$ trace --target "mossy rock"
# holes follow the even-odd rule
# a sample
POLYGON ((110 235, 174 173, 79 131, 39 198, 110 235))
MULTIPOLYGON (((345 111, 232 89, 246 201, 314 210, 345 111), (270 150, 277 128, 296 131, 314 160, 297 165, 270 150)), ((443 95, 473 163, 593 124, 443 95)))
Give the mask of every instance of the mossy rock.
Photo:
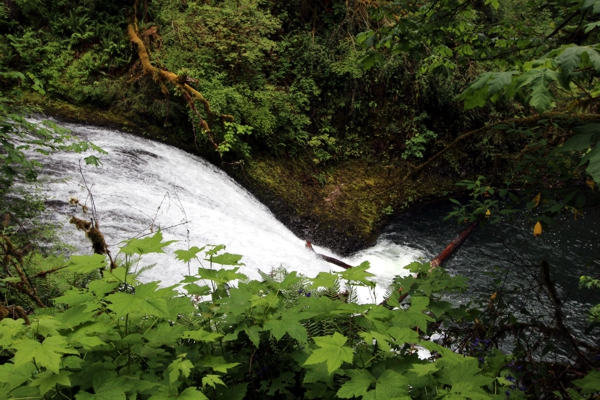
POLYGON ((361 160, 344 161, 318 170, 310 160, 294 160, 262 157, 249 162, 242 173, 237 174, 241 184, 247 187, 287 226, 299 237, 346 255, 374 243, 382 227, 393 217, 416 206, 445 196, 454 190, 456 177, 427 175, 423 181, 410 182, 395 188, 394 183, 401 181, 408 171, 402 166, 369 164, 361 160))

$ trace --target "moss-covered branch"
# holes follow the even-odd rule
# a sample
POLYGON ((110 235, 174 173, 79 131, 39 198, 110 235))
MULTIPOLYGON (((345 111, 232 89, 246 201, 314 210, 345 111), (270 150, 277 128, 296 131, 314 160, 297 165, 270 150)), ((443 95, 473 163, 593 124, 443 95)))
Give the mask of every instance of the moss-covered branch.
MULTIPOLYGON (((204 96, 187 83, 188 78, 153 66, 150 60, 149 52, 137 32, 137 24, 134 16, 134 21, 129 23, 127 28, 128 36, 131 42, 135 43, 138 51, 138 56, 142 65, 143 73, 152 77, 154 81, 160 85, 161 89, 165 95, 169 95, 166 83, 173 85, 182 93, 190 108, 198 116, 200 126, 207 134, 213 145, 218 149, 218 145, 210 133, 210 126, 201 116, 196 107, 195 102, 201 102, 205 112, 209 119, 214 115, 218 116, 223 120, 228 120, 232 121, 234 117, 227 114, 217 114, 212 111, 210 104, 204 96)), ((137 10, 137 0, 134 6, 134 10, 137 10)))

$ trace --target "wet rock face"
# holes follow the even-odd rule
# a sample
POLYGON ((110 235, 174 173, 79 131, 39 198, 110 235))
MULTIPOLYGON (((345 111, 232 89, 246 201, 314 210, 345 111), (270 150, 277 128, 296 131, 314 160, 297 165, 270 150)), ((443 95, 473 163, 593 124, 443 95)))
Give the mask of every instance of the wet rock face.
POLYGON ((287 207, 281 199, 264 197, 260 199, 282 223, 283 223, 296 235, 300 238, 311 241, 313 243, 328 248, 341 255, 348 255, 365 248, 372 244, 376 237, 375 233, 372 238, 362 237, 351 231, 353 227, 347 225, 341 228, 329 224, 325 221, 321 221, 314 217, 305 215, 301 215, 287 207))
POLYGON ((305 240, 309 240, 316 245, 328 248, 340 255, 344 256, 354 253, 371 245, 376 241, 377 231, 369 236, 357 234, 357 226, 347 223, 335 218, 336 214, 332 213, 330 218, 324 218, 318 215, 312 215, 306 212, 299 212, 292 207, 280 196, 274 193, 267 188, 247 179, 238 179, 239 183, 257 197, 259 201, 269 208, 273 215, 298 237, 305 240))

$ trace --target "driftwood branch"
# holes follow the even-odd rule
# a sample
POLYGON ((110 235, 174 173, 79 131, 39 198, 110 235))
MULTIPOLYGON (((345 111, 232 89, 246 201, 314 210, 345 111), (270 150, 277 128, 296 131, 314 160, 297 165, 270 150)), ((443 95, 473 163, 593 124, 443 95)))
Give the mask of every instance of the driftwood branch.
POLYGON ((312 243, 308 240, 306 240, 306 242, 305 247, 313 251, 317 257, 335 265, 339 266, 345 269, 349 269, 353 267, 352 266, 342 261, 332 257, 321 254, 316 252, 312 246, 312 243))
MULTIPOLYGON (((478 224, 478 221, 472 223, 455 239, 436 257, 430 262, 430 267, 429 272, 437 268, 459 247, 466 239, 478 224)), ((409 295, 406 293, 401 295, 398 301, 401 302, 409 295)), ((382 305, 386 303, 388 299, 387 298, 378 305, 382 305)), ((399 288, 399 292, 403 292, 403 288, 399 288)))
MULTIPOLYGON (((471 224, 455 239, 436 257, 430 262, 431 267, 430 271, 440 266, 442 262, 458 248, 462 244, 477 225, 478 221, 471 224)), ((306 241, 305 247, 313 251, 317 257, 335 265, 339 266, 345 269, 350 269, 352 266, 344 262, 333 257, 327 256, 316 252, 313 247, 311 241, 307 240, 306 241)))
POLYGON ((440 266, 442 262, 456 250, 466 239, 473 230, 478 224, 478 221, 472 223, 454 240, 435 258, 430 262, 430 271, 440 266))
POLYGON ((20 306, 12 305, 5 306, 0 302, 0 320, 7 318, 17 319, 21 318, 25 321, 26 325, 30 325, 30 321, 24 309, 20 306))

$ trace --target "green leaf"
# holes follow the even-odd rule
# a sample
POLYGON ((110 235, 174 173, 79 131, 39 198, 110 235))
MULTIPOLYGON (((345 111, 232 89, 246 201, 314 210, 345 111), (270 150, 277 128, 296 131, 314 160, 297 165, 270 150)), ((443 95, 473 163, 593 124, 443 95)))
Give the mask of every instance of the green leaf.
POLYGON ((363 400, 378 400, 409 399, 408 394, 409 380, 398 372, 388 369, 383 372, 376 381, 375 389, 368 392, 363 396, 363 400))
POLYGON ((195 246, 187 250, 178 250, 174 251, 174 254, 176 254, 176 259, 177 259, 184 262, 189 262, 191 259, 196 258, 197 254, 205 249, 205 247, 199 248, 195 246))
POLYGON ((262 329, 255 325, 253 325, 243 330, 254 345, 254 346, 258 348, 260 343, 260 339, 259 332, 263 330, 262 329))
POLYGON ((388 334, 396 340, 399 344, 410 343, 417 343, 419 340, 419 334, 415 330, 404 327, 392 326, 388 328, 388 334))
POLYGON ((210 287, 206 285, 202 286, 200 286, 194 283, 190 283, 182 287, 187 291, 187 293, 191 295, 204 296, 209 295, 211 291, 210 287))
POLYGON ((100 346, 104 346, 107 344, 98 337, 99 336, 83 335, 75 334, 69 336, 72 342, 78 347, 77 344, 83 348, 83 349, 88 351, 100 346))
POLYGON ((600 183, 600 145, 596 144, 580 161, 579 166, 583 165, 589 161, 589 165, 586 169, 586 173, 592 176, 593 180, 600 183))
POLYGON ((219 255, 204 259, 207 261, 218 264, 232 266, 243 265, 245 264, 239 262, 243 257, 240 255, 228 253, 224 253, 219 255))
POLYGON ((149 330, 144 333, 144 338, 148 341, 148 345, 153 347, 170 346, 174 346, 184 333, 185 327, 179 324, 173 325, 166 321, 164 321, 157 324, 155 328, 149 330))
POLYGON ((171 385, 178 380, 180 375, 184 378, 187 378, 191 372, 193 370, 194 366, 191 361, 183 358, 187 354, 182 354, 168 366, 167 370, 169 377, 169 381, 171 385))
POLYGON ((154 253, 164 253, 163 248, 173 243, 177 242, 177 240, 173 240, 165 242, 163 242, 163 236, 160 230, 153 235, 153 236, 140 239, 135 238, 127 241, 125 246, 121 247, 120 251, 124 254, 131 255, 137 254, 140 255, 154 253))
POLYGON ((203 367, 208 367, 212 368, 215 372, 227 373, 229 369, 234 368, 241 363, 227 363, 223 357, 210 356, 210 355, 200 361, 200 365, 203 367))
POLYGON ((96 301, 94 294, 88 291, 84 291, 77 289, 72 289, 64 292, 63 296, 60 296, 53 299, 55 304, 65 304, 74 307, 80 305, 86 305, 86 309, 88 307, 95 309, 99 307, 100 303, 96 301))
POLYGON ((363 338, 366 343, 370 345, 375 340, 378 347, 382 350, 386 352, 391 351, 391 348, 387 341, 391 341, 390 337, 386 335, 373 331, 367 332, 362 332, 358 334, 363 338))
POLYGON ((184 315, 188 315, 193 313, 197 311, 197 309, 192 302, 189 297, 181 296, 172 298, 167 301, 167 305, 169 312, 171 321, 174 321, 184 315))
POLYGON ((376 382, 375 378, 367 369, 359 369, 355 370, 348 370, 344 372, 351 378, 341 386, 337 393, 337 397, 342 398, 348 398, 365 396, 372 383, 376 382))
POLYGON ((208 332, 204 330, 200 329, 195 331, 185 331, 182 338, 187 339, 191 339, 196 341, 209 342, 207 343, 214 342, 224 335, 213 332, 208 332))
POLYGON ((335 285, 337 280, 338 280, 338 276, 331 273, 321 272, 315 278, 309 279, 312 283, 311 288, 317 288, 322 287, 329 288, 335 285))
POLYGON ((585 30, 585 34, 587 34, 591 31, 600 26, 600 21, 595 21, 597 22, 592 22, 587 24, 584 26, 585 30))
POLYGON ((231 269, 212 269, 198 268, 198 276, 202 279, 206 279, 214 281, 214 282, 223 284, 238 279, 242 280, 248 278, 244 275, 236 272, 240 269, 238 267, 231 269))
POLYGON ((297 340, 301 343, 307 343, 308 338, 306 328, 301 324, 297 320, 298 315, 290 315, 284 314, 281 319, 275 320, 271 320, 264 324, 264 330, 269 330, 275 338, 276 340, 280 340, 287 332, 291 337, 297 340))
POLYGON ((41 399, 38 388, 30 385, 18 387, 10 392, 10 393, 7 397, 10 399, 20 400, 22 399, 31 400, 36 399, 41 399))
POLYGON ((367 260, 358 266, 348 269, 340 273, 341 277, 351 282, 358 282, 366 286, 371 287, 375 287, 375 283, 366 279, 375 275, 366 271, 370 268, 370 264, 367 260))
POLYGON ((352 363, 353 357, 353 350, 349 347, 343 345, 347 342, 347 338, 336 331, 333 336, 315 337, 313 338, 319 349, 314 350, 310 355, 304 365, 309 365, 324 362, 327 364, 328 373, 331 374, 335 371, 345 362, 352 363))
POLYGON ((464 109, 467 110, 477 107, 484 106, 488 98, 488 87, 487 85, 493 74, 491 71, 486 73, 482 74, 472 83, 469 86, 460 96, 459 99, 464 101, 464 109))
MULTIPOLYGON (((172 399, 183 400, 209 400, 203 393, 196 388, 192 387, 188 387, 176 397, 172 399)), ((171 400, 171 398, 167 399, 171 400)))
POLYGON ((84 158, 84 160, 86 165, 92 165, 98 167, 100 167, 102 164, 101 159, 93 155, 91 155, 84 158))
POLYGON ((230 297, 227 297, 220 300, 218 302, 222 307, 224 311, 233 315, 241 315, 245 313, 247 309, 252 307, 252 303, 251 301, 254 295, 246 286, 241 286, 238 288, 230 288, 230 297))
POLYGON ((587 149, 596 142, 600 139, 600 123, 592 123, 577 127, 572 130, 577 134, 567 140, 559 149, 559 151, 582 151, 587 149))
POLYGON ((242 400, 246 397, 247 387, 248 383, 241 383, 243 384, 231 385, 229 387, 219 386, 217 388, 217 400, 242 400))
POLYGON ((140 285, 136 287, 135 293, 131 294, 123 293, 116 293, 106 296, 105 300, 111 303, 107 307, 116 313, 117 317, 122 317, 131 313, 138 313, 166 318, 170 317, 166 299, 161 297, 156 291, 158 287, 158 282, 151 282, 149 283, 140 285))
POLYGON ((585 0, 581 8, 583 10, 587 9, 591 9, 593 15, 600 12, 600 0, 585 0))
POLYGON ((69 387, 71 386, 71 383, 69 377, 73 372, 62 370, 57 374, 48 371, 37 374, 35 380, 31 384, 31 386, 39 386, 40 394, 43 396, 57 385, 61 385, 69 387))
POLYGON ((586 64, 591 65, 598 73, 600 70, 600 54, 594 49, 588 46, 572 46, 570 47, 566 47, 556 59, 560 64, 561 70, 567 75, 571 75, 576 70, 586 64))
POLYGON ((488 96, 492 96, 504 89, 506 86, 510 86, 513 82, 513 76, 520 73, 517 71, 507 71, 505 72, 501 72, 493 73, 491 77, 487 83, 488 91, 488 96))
POLYGON ((369 37, 374 36, 374 32, 371 30, 368 31, 359 33, 356 38, 357 44, 362 45, 369 37))
POLYGON ((31 376, 37 369, 33 363, 27 363, 20 366, 17 366, 9 362, 3 363, 5 364, 0 364, 0 383, 8 384, 8 389, 12 390, 17 387, 29 380, 31 376))
POLYGON ((16 367, 35 361, 36 364, 58 374, 59 372, 62 355, 67 354, 79 354, 77 351, 69 346, 66 339, 60 336, 54 336, 46 338, 42 343, 29 339, 14 343, 12 347, 16 350, 14 361, 16 367))
POLYGON ((50 315, 39 315, 35 314, 30 319, 32 323, 36 328, 36 333, 40 335, 45 337, 50 336, 56 336, 60 335, 59 330, 68 328, 59 320, 55 317, 50 315))
POLYGON ((117 287, 119 286, 120 282, 118 281, 109 282, 104 280, 96 280, 89 283, 88 286, 89 290, 99 298, 101 299, 105 297, 103 295, 114 292, 117 287))
POLYGON ((464 358, 458 362, 453 362, 456 361, 443 358, 437 362, 439 366, 445 366, 439 373, 440 381, 446 384, 453 385, 460 383, 469 383, 475 388, 487 385, 493 383, 493 378, 484 376, 478 373, 481 373, 478 360, 473 358, 464 358))
POLYGON ((586 173, 590 175, 595 182, 600 182, 600 145, 597 144, 594 148, 595 151, 590 155, 589 159, 590 163, 586 169, 586 173))
MULTIPOLYGON (((381 55, 382 54, 376 53, 370 53, 365 56, 360 62, 364 70, 368 70, 372 68, 373 66, 378 65, 382 65, 386 62, 385 61, 381 55)), ((365 41, 366 44, 369 41, 365 41)))
POLYGON ((435 363, 427 363, 425 364, 413 364, 411 370, 411 372, 413 372, 419 377, 428 375, 432 374, 436 372, 440 369, 435 363))
POLYGON ((205 386, 209 385, 215 388, 216 384, 226 386, 225 383, 221 380, 219 376, 217 375, 208 374, 202 378, 202 385, 205 386))
POLYGON ((444 399, 464 399, 466 398, 474 400, 490 400, 494 398, 487 394, 481 389, 472 383, 470 382, 458 382, 460 383, 453 384, 448 391, 451 394, 444 396, 444 399))
POLYGON ((0 346, 7 347, 11 343, 13 338, 21 333, 25 329, 24 326, 25 321, 22 319, 13 320, 12 318, 5 318, 0 321, 0 346))
POLYGON ((305 315, 310 315, 313 319, 319 320, 328 318, 328 314, 335 313, 340 307, 341 303, 332 301, 332 300, 325 296, 315 298, 314 297, 308 298, 303 298, 303 303, 308 306, 308 310, 304 310, 299 316, 302 317, 305 315))
MULTIPOLYGON (((306 369, 305 374, 303 381, 303 384, 319 382, 324 382, 328 387, 333 388, 334 386, 333 381, 334 375, 328 373, 327 366, 325 363, 316 364, 303 367, 306 369)), ((304 364, 304 363, 308 357, 303 360, 297 360, 299 364, 304 364)))
POLYGON ((93 314, 94 316, 95 310, 88 310, 88 305, 82 304, 73 306, 65 311, 66 312, 56 314, 55 318, 63 324, 67 328, 72 329, 77 326, 92 319, 93 314))
POLYGON ((117 376, 116 371, 108 371, 104 370, 95 374, 92 380, 94 395, 87 392, 81 391, 76 395, 76 400, 126 400, 126 392, 130 390, 133 386, 132 384, 126 382, 126 376, 117 376))
POLYGON ((528 98, 529 105, 535 108, 540 113, 541 113, 551 108, 555 99, 554 95, 550 89, 550 84, 559 80, 559 73, 548 68, 536 68, 528 71, 518 78, 517 79, 517 89, 524 89, 529 93, 528 98))
POLYGON ((427 331, 427 324, 434 320, 422 311, 425 311, 429 302, 429 298, 421 296, 413 296, 411 299, 411 306, 405 310, 396 310, 394 313, 394 324, 401 327, 413 328, 418 326, 423 332, 427 331))
POLYGON ((589 394, 594 393, 600 391, 600 370, 593 370, 587 374, 583 379, 574 380, 573 383, 577 386, 582 389, 582 394, 589 394))
POLYGON ((499 0, 485 0, 485 5, 491 4, 491 6, 495 9, 493 10, 498 10, 499 6, 499 0))
POLYGON ((102 269, 106 266, 106 255, 94 254, 92 255, 77 255, 71 256, 69 263, 65 271, 85 274, 93 272, 102 269))

